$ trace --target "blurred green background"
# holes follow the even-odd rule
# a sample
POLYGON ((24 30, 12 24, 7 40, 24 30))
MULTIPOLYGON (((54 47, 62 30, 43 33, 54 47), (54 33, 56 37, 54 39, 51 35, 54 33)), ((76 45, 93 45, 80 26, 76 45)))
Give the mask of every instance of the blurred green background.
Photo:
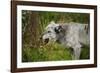
MULTIPOLYGON (((46 61, 53 61, 68 60, 72 60, 72 53, 70 48, 67 48, 57 43, 50 43, 47 45, 43 45, 43 42, 39 39, 44 30, 44 29, 51 21, 55 21, 57 23, 65 23, 74 22, 81 23, 85 23, 89 24, 89 14, 85 13, 75 13, 59 12, 54 12, 40 11, 36 11, 22 10, 22 62, 29 62, 46 61)), ((82 50, 81 56, 80 59, 89 59, 89 46, 84 46, 82 50)))

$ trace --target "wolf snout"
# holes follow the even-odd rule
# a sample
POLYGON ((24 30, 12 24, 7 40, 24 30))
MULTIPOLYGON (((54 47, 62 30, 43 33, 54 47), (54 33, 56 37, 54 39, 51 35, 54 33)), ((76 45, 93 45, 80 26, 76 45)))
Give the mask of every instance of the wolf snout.
POLYGON ((45 38, 47 39, 44 39, 44 42, 45 44, 49 42, 49 38, 45 38))
POLYGON ((43 38, 43 37, 42 35, 39 39, 45 44, 47 44, 49 42, 49 38, 43 38))

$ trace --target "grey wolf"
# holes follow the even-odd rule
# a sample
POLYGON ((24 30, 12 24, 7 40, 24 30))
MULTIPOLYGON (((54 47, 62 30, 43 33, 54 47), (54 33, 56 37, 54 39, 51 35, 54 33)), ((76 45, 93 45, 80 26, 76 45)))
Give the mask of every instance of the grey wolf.
POLYGON ((42 35, 42 38, 45 43, 48 43, 49 41, 54 42, 60 43, 62 45, 66 47, 72 48, 73 50, 73 59, 78 59, 76 60, 80 59, 80 56, 83 44, 84 45, 88 45, 88 47, 90 43, 89 40, 90 42, 89 37, 89 33, 90 35, 89 30, 88 24, 74 23, 75 22, 65 23, 56 23, 53 21, 51 21, 46 27, 42 35))

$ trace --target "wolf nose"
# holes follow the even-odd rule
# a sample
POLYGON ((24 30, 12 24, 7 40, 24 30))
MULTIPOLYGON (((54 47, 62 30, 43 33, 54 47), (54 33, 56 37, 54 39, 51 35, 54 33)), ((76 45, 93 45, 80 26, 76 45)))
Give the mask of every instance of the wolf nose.
POLYGON ((49 38, 47 38, 43 41, 46 43, 50 42, 49 41, 49 38))

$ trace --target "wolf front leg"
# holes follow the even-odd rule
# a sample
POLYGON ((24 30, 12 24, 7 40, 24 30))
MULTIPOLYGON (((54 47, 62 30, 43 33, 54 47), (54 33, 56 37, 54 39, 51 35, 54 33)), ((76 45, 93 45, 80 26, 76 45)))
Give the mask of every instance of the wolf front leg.
POLYGON ((81 50, 83 48, 74 48, 73 51, 73 55, 72 59, 77 60, 81 59, 80 58, 81 50))

